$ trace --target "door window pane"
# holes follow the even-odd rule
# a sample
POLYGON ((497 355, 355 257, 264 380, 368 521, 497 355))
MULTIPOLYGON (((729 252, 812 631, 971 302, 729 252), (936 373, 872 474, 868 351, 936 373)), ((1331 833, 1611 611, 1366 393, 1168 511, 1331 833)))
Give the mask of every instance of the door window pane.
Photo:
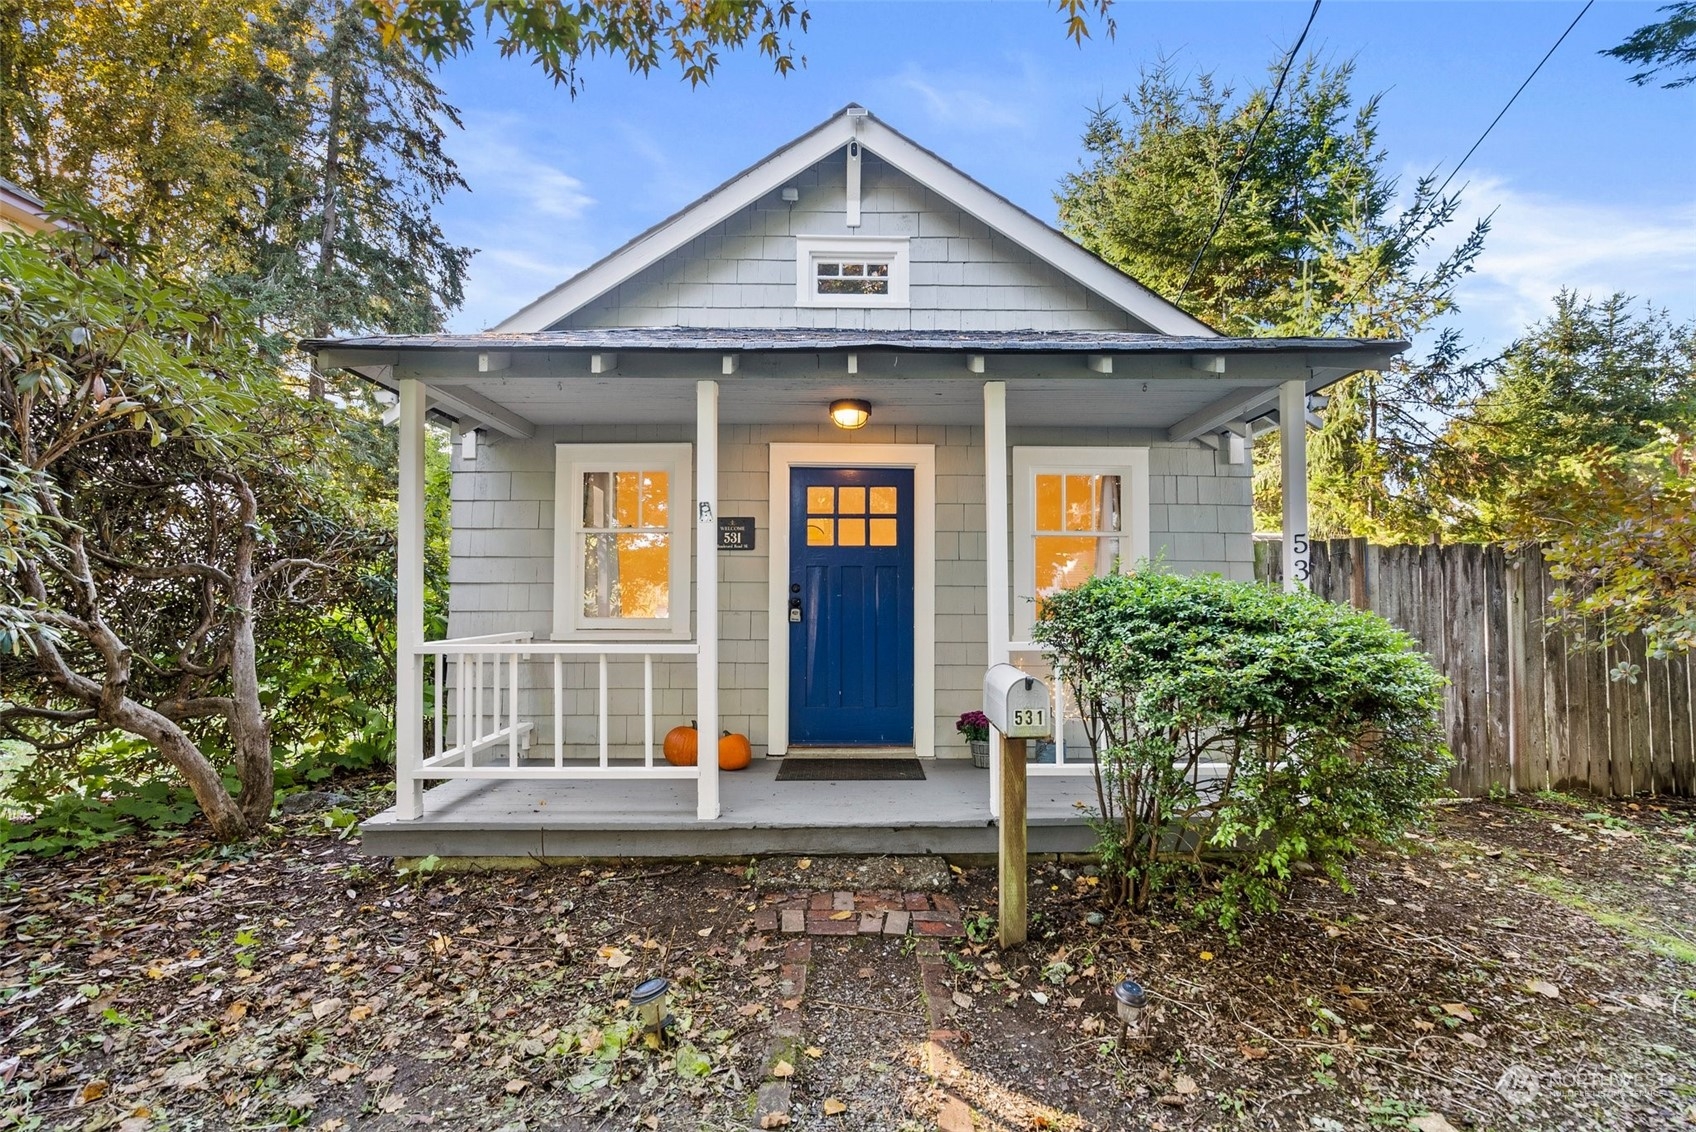
POLYGON ((898 545, 897 520, 892 518, 872 518, 870 522, 870 545, 880 547, 892 547, 898 545))
POLYGON ((855 515, 864 514, 866 510, 866 488, 857 486, 844 486, 838 490, 838 514, 849 515, 855 515))
POLYGON ((807 491, 807 512, 812 515, 829 515, 835 512, 834 489, 828 486, 808 486, 807 491))
POLYGON ((811 546, 831 546, 835 544, 834 533, 834 520, 827 518, 809 518, 807 522, 807 543, 811 546))
POLYGON ((838 545, 845 547, 858 547, 866 545, 866 520, 862 518, 840 518, 837 523, 838 531, 838 545))
POLYGON ((891 486, 870 487, 870 508, 872 514, 881 515, 893 515, 898 513, 898 488, 891 486))

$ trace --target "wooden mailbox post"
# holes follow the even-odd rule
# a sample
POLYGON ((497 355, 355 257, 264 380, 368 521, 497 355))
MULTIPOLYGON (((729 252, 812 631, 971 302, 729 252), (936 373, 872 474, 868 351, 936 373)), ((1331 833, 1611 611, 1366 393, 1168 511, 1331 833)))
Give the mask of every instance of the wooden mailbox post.
POLYGON ((1028 926, 1027 905, 1027 841, 1026 741, 1047 738, 1052 730, 1049 691, 1044 683, 1009 664, 996 664, 985 673, 983 711, 1000 737, 999 904, 999 943, 1002 949, 1026 942, 1028 926))

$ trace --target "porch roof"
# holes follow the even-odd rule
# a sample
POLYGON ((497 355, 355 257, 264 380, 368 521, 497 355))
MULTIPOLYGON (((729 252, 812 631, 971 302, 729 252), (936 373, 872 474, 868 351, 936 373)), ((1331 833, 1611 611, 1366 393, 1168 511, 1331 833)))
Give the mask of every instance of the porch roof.
POLYGON ((1301 379, 1311 393, 1361 370, 1382 368, 1408 346, 1402 341, 1323 337, 1269 338, 1188 337, 1112 331, 914 331, 852 329, 631 327, 554 332, 394 335, 303 341, 322 367, 348 368, 392 390, 406 377, 427 383, 433 410, 451 419, 523 438, 553 424, 688 423, 695 417, 695 382, 711 377, 724 387, 721 419, 726 423, 816 423, 832 398, 857 397, 872 401, 875 418, 886 423, 971 424, 982 421, 982 382, 1006 382, 1010 420, 1023 425, 1127 427, 1163 432, 1171 440, 1191 440, 1275 415, 1276 392, 1283 383, 1301 379))
POLYGON ((303 341, 302 348, 313 353, 337 351, 424 352, 550 351, 725 352, 909 351, 923 353, 1043 354, 1191 354, 1360 353, 1356 368, 1383 362, 1408 347, 1404 341, 1334 337, 1261 337, 1179 336, 1109 330, 1063 331, 1014 330, 1010 331, 882 330, 839 328, 706 328, 676 326, 668 327, 629 327, 537 332, 487 332, 472 334, 379 335, 303 341))

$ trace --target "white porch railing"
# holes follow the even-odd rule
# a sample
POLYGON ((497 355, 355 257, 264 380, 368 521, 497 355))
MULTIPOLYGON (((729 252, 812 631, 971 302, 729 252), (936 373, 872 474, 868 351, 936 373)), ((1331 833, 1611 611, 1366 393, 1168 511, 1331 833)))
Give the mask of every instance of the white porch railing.
POLYGON ((435 696, 432 710, 433 752, 419 762, 414 777, 423 780, 458 778, 493 779, 698 779, 699 767, 680 767, 655 761, 654 661, 656 657, 696 657, 698 647, 694 643, 534 641, 530 633, 507 633, 429 642, 415 648, 415 657, 431 666, 435 696), (608 660, 640 658, 643 668, 641 762, 613 761, 609 727, 611 691, 608 660), (594 665, 597 672, 596 757, 592 760, 567 752, 565 666, 574 662, 594 665), (551 692, 550 711, 537 714, 552 721, 551 759, 534 753, 537 724, 522 711, 521 698, 542 691, 551 692), (543 688, 524 688, 524 673, 533 673, 537 660, 550 661, 551 679, 543 688), (451 695, 454 711, 446 710, 451 695))

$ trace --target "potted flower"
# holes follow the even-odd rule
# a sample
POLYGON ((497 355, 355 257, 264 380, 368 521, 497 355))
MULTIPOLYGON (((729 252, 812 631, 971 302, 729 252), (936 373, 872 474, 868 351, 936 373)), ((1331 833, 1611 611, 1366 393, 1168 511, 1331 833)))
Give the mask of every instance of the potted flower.
POLYGON ((989 736, 990 724, 987 716, 982 711, 969 711, 960 715, 955 728, 967 739, 974 766, 981 769, 987 769, 989 765, 989 736))

